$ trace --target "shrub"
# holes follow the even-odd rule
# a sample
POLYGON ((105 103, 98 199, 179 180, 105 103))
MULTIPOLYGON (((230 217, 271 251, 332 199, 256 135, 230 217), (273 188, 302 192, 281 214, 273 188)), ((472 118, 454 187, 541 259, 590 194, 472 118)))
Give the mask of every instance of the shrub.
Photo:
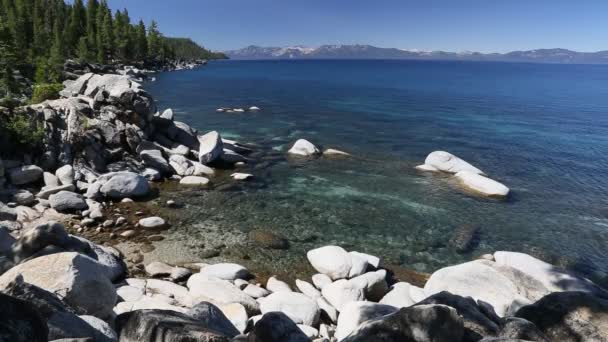
POLYGON ((61 84, 55 83, 49 84, 43 84, 35 85, 34 88, 31 102, 34 104, 42 102, 46 100, 59 99, 59 92, 65 87, 61 84))
POLYGON ((28 152, 33 151, 41 147, 44 139, 44 129, 42 124, 30 119, 27 114, 15 114, 3 116, 0 122, 0 134, 3 139, 3 149, 7 148, 14 151, 11 152, 28 152))

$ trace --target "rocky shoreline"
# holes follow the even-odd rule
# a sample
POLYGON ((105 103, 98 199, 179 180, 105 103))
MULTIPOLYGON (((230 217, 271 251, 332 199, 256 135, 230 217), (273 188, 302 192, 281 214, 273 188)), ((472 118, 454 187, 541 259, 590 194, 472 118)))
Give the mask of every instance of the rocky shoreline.
MULTIPOLYGON (((608 341, 608 293, 588 280, 521 253, 497 252, 473 261, 436 270, 429 278, 415 283, 388 270, 378 257, 329 245, 311 250, 306 255, 313 277, 291 280, 257 274, 236 263, 169 265, 160 262, 144 263, 140 253, 124 253, 111 246, 123 241, 134 244, 134 249, 145 249, 146 243, 163 238, 161 233, 172 222, 141 205, 161 191, 163 182, 194 190, 209 189, 217 177, 231 177, 234 182, 245 182, 254 176, 238 168, 248 163, 256 147, 225 139, 216 131, 201 134, 185 123, 176 121, 171 109, 158 112, 154 100, 139 83, 146 70, 125 69, 124 75, 87 73, 73 67, 74 79, 66 82, 61 99, 9 110, 0 108, 0 115, 25 115, 44 126, 44 151, 39 155, 14 155, 13 159, 0 159, 0 316, 0 338, 9 341, 42 341, 67 339, 87 341, 421 341, 608 341)), ((506 198, 509 188, 487 177, 482 171, 450 153, 440 151, 431 153, 419 170, 452 174, 465 190, 483 196, 506 198)), ((307 140, 299 139, 287 153, 304 161, 323 155, 346 158, 350 154, 334 149, 321 150, 307 140)), ((251 237, 267 243, 268 248, 282 247, 287 242, 260 230, 251 237)), ((162 204, 169 208, 181 205, 172 200, 162 204)))

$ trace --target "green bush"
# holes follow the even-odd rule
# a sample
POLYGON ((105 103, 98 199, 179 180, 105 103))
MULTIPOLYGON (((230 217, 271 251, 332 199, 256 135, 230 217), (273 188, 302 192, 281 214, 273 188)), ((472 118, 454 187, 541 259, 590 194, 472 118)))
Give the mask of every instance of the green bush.
POLYGON ((3 117, 0 123, 0 135, 7 140, 3 142, 9 145, 18 151, 33 151, 41 147, 44 139, 44 129, 42 124, 30 119, 27 114, 14 114, 3 117))
POLYGON ((46 100, 59 99, 59 92, 65 87, 61 84, 55 83, 45 84, 35 85, 34 88, 31 103, 36 104, 42 102, 46 100))

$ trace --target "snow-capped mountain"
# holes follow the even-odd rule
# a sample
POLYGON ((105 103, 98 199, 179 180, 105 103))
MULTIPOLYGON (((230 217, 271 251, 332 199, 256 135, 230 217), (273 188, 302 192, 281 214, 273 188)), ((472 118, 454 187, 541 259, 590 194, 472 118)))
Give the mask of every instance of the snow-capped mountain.
POLYGON ((608 64, 608 51, 592 52, 578 52, 565 49, 540 49, 525 51, 516 51, 505 53, 482 53, 471 51, 456 52, 434 51, 426 51, 414 49, 382 48, 369 45, 324 45, 317 47, 294 46, 288 47, 262 47, 253 45, 239 50, 224 51, 231 59, 407 59, 430 60, 462 60, 495 61, 528 62, 553 63, 608 64))

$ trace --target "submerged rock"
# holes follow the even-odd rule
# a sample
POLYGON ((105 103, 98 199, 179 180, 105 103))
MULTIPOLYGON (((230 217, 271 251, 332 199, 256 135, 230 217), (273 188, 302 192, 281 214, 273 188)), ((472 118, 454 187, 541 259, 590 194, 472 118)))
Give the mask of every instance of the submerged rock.
POLYGON ((256 245, 264 248, 277 249, 283 250, 289 248, 289 241, 284 237, 276 233, 269 231, 260 229, 249 232, 248 236, 250 241, 256 245))

